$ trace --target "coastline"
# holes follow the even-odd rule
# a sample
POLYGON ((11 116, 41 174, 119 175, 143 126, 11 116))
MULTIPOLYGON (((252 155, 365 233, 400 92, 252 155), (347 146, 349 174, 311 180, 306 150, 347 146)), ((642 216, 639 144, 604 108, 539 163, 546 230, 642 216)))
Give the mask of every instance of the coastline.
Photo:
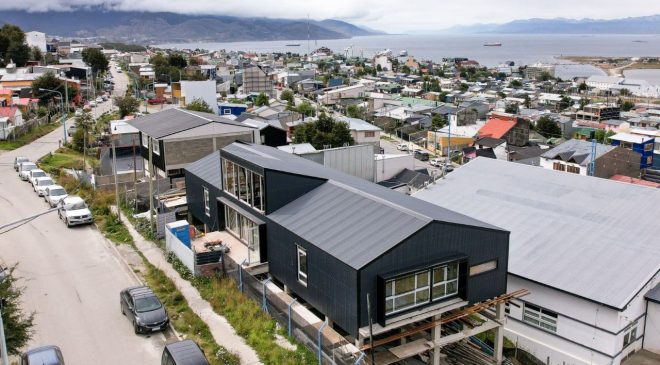
POLYGON ((609 76, 616 76, 623 77, 624 71, 629 70, 643 69, 646 70, 660 70, 660 61, 652 62, 640 62, 638 57, 614 57, 592 56, 561 56, 557 58, 559 59, 574 62, 580 64, 590 65, 598 68, 605 72, 609 76))

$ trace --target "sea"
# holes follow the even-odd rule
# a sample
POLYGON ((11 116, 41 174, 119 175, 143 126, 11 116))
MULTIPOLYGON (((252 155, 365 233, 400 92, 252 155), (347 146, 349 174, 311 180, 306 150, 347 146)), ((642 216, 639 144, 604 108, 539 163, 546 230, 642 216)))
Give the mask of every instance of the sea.
POLYGON ((386 49, 390 49, 396 57, 402 50, 419 60, 432 60, 438 62, 447 57, 464 57, 472 59, 487 67, 493 67, 511 61, 518 65, 533 64, 538 62, 557 65, 556 76, 566 79, 579 76, 604 75, 603 71, 593 66, 575 64, 560 58, 565 56, 656 57, 660 57, 660 35, 535 35, 477 34, 473 35, 386 35, 355 37, 348 39, 324 40, 298 40, 276 41, 168 44, 156 45, 163 48, 182 49, 230 50, 254 52, 288 52, 304 54, 323 46, 329 48, 335 52, 351 56, 370 57, 386 49), (501 43, 501 47, 486 47, 485 43, 501 43), (292 44, 299 44, 299 46, 286 46, 292 44))

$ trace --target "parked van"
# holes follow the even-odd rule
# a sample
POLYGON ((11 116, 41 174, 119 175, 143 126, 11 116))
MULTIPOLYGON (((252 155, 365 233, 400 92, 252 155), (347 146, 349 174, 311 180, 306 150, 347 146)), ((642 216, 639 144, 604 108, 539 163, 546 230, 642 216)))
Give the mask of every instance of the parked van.
POLYGON ((65 365, 63 357, 60 349, 56 346, 45 346, 33 349, 28 351, 21 356, 20 365, 65 365))
POLYGON ((185 340, 183 341, 175 342, 165 346, 162 356, 161 365, 210 365, 203 352, 195 342, 191 340, 185 340))

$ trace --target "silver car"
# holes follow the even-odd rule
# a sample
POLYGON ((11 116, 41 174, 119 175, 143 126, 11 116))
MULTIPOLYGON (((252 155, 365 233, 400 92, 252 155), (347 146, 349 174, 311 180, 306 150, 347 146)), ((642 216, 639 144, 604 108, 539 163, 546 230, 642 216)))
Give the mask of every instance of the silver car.
POLYGON ((44 191, 44 200, 48 203, 51 208, 54 208, 60 201, 68 196, 67 192, 62 186, 58 185, 52 185, 47 187, 44 191))
POLYGON ((35 181, 33 185, 34 190, 37 194, 37 195, 41 197, 44 196, 46 188, 49 186, 55 185, 54 181, 49 177, 40 177, 35 179, 35 181))
POLYGON ((29 162, 23 162, 19 164, 18 174, 22 181, 28 181, 29 179, 29 173, 31 170, 38 169, 38 168, 35 163, 29 162))

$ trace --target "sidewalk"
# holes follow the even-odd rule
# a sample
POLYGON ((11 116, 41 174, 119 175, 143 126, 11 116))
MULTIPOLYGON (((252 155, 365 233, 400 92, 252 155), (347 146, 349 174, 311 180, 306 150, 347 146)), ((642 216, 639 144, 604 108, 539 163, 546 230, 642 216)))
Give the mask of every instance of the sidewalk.
POLYGON ((216 343, 224 347, 231 352, 239 356, 242 364, 251 365, 261 363, 255 351, 245 343, 244 339, 237 334, 225 318, 215 313, 210 304, 202 298, 197 290, 186 280, 182 279, 178 272, 167 262, 166 258, 161 249, 157 247, 154 243, 144 239, 135 229, 129 220, 122 213, 121 220, 126 226, 134 241, 136 246, 152 265, 163 271, 175 284, 178 289, 182 293, 192 310, 207 324, 216 343))

